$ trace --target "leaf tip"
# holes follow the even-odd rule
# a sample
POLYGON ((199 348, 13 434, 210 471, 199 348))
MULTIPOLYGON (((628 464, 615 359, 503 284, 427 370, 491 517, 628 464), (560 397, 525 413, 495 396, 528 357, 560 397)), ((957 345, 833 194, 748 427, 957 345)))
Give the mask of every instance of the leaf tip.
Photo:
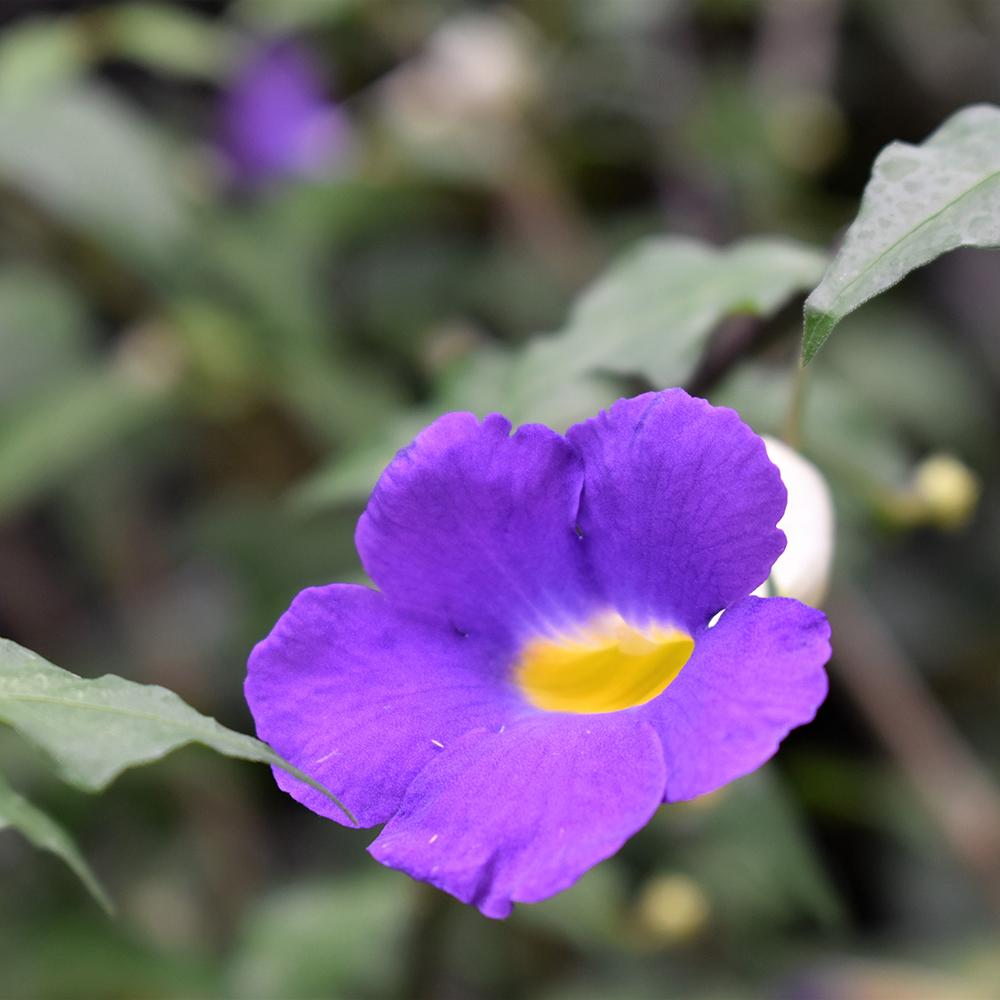
POLYGON ((805 308, 801 363, 803 367, 807 366, 814 358, 827 339, 837 323, 837 319, 833 314, 813 309, 807 304, 805 308))
POLYGON ((347 806, 332 792, 321 783, 294 765, 287 761, 264 744, 271 758, 270 763, 281 768, 293 777, 315 789, 331 800, 346 817, 355 828, 360 828, 360 823, 347 806))
POLYGON ((87 887, 104 913, 106 917, 113 920, 117 917, 117 910, 115 904, 111 898, 99 883, 92 884, 87 887))

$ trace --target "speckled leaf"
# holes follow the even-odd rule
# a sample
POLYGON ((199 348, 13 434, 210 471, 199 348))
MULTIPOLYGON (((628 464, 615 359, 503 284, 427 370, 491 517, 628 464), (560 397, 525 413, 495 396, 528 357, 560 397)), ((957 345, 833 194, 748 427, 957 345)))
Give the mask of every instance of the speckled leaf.
POLYGON ((9 828, 17 830, 38 848, 49 851, 61 858, 80 879, 106 912, 112 914, 113 905, 68 833, 51 818, 10 787, 4 776, 0 773, 0 831, 9 828))
MULTIPOLYGON (((0 639, 0 719, 50 755, 63 779, 89 792, 103 789, 125 769, 160 759, 174 749, 192 743, 201 743, 224 755, 279 767, 330 796, 325 789, 253 737, 231 731, 191 708, 172 692, 159 686, 138 684, 113 675, 87 680, 64 670, 8 640, 0 639)), ((346 807, 338 804, 353 821, 346 807)))
POLYGON ((876 159, 858 217, 848 231, 842 245, 823 278, 806 302, 803 359, 808 363, 843 318, 866 301, 900 281, 907 273, 958 247, 995 247, 1000 245, 1000 107, 976 104, 953 115, 921 145, 891 143, 876 159))

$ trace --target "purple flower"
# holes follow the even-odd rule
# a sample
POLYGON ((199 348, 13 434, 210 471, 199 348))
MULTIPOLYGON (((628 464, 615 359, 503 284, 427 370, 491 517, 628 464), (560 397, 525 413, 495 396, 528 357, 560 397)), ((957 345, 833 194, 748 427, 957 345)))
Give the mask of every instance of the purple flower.
MULTIPOLYGON (((785 544, 777 523, 785 509, 786 491, 759 438, 731 412, 675 389, 622 401, 562 436, 541 425, 512 428, 502 415, 445 414, 386 468, 357 527, 356 542, 365 568, 381 590, 338 584, 303 591, 250 658, 246 692, 261 737, 344 799, 363 825, 387 824, 369 849, 376 859, 445 890, 494 918, 508 915, 514 902, 536 902, 566 888, 648 822, 660 804, 706 794, 762 765, 791 728, 810 720, 825 696, 829 630, 824 615, 791 599, 751 597, 785 544)), ((333 803, 281 771, 275 773, 280 786, 317 813, 344 822, 333 803)))
POLYGON ((343 153, 347 140, 347 123, 342 113, 325 98, 322 78, 308 51, 295 41, 283 40, 266 44, 253 54, 224 96, 221 110, 220 145, 236 182, 245 186, 256 186, 283 177, 315 174, 327 167, 343 153))

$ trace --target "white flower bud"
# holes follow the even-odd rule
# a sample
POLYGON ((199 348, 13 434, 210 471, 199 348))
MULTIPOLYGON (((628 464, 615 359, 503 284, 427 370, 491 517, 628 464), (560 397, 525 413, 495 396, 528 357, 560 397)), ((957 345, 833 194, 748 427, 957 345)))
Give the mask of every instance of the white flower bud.
POLYGON ((392 72, 378 87, 382 117, 397 142, 413 157, 442 169, 491 173, 503 169, 518 149, 521 111, 539 91, 537 41, 529 26, 514 16, 482 13, 461 15, 444 23, 429 39, 423 51, 392 72))
POLYGON ((770 578, 756 593, 761 596, 772 594, 794 598, 810 605, 819 605, 826 595, 834 550, 835 520, 832 498, 826 481, 816 466, 780 440, 765 436, 764 440, 770 460, 777 466, 788 493, 788 500, 785 513, 778 525, 788 538, 786 548, 773 566, 770 578))
POLYGON ((486 14, 464 15, 445 23, 430 39, 428 63, 440 84, 438 98, 459 116, 478 116, 506 113, 532 93, 536 84, 532 50, 526 26, 508 17, 486 14))

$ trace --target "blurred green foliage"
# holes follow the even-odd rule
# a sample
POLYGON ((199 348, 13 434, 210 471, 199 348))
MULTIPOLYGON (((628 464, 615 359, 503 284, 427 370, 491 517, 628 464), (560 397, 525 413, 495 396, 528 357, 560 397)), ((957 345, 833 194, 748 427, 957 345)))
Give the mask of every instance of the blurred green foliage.
MULTIPOLYGON (((11 3, 0 20, 0 632, 74 670, 164 685, 239 732, 251 726, 240 692, 245 656, 303 585, 362 576, 352 545, 353 524, 375 475, 398 446, 440 411, 459 407, 567 424, 623 394, 674 381, 739 410, 759 431, 780 431, 792 392, 802 302, 856 211, 876 152, 895 138, 917 143, 963 104, 1000 100, 999 25, 993 3, 898 4, 843 0, 629 0, 601 2, 214 2, 183 4, 11 3), (289 31, 311 46, 351 127, 347 152, 321 174, 277 177, 250 191, 231 184, 219 146, 220 102, 254 44, 289 31), (615 300, 643 299, 649 314, 619 313, 615 300)), ((706 800, 662 810, 647 830, 567 893, 495 924, 378 866, 363 852, 371 834, 337 828, 288 801, 265 773, 193 751, 119 780, 96 802, 52 781, 42 762, 0 730, 0 759, 12 785, 67 826, 120 907, 107 922, 60 864, 0 834, 0 996, 412 996, 478 997, 992 995, 1000 970, 989 900, 835 671, 831 697, 815 724, 792 735, 776 764, 706 800)), ((808 371, 801 445, 832 483, 839 520, 838 572, 895 634, 941 706, 994 777, 1000 771, 998 401, 1000 289, 992 256, 957 252, 850 316, 808 371), (983 488, 980 503, 959 532, 943 532, 921 493, 920 463, 940 451, 963 459, 983 488)))

